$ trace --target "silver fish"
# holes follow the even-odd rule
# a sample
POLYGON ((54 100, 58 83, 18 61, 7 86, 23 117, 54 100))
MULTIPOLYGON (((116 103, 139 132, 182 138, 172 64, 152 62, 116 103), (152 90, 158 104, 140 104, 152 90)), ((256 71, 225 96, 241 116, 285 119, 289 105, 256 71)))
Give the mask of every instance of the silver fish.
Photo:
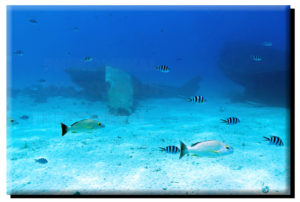
POLYGON ((210 140, 212 141, 199 142, 192 144, 191 147, 187 146, 182 142, 180 140, 180 155, 179 159, 181 159, 184 155, 188 154, 192 154, 192 156, 201 157, 217 157, 233 153, 233 148, 221 142, 214 140, 210 140))
POLYGON ((70 126, 64 125, 66 124, 61 123, 62 132, 62 136, 63 136, 69 131, 73 132, 71 133, 87 132, 91 131, 91 130, 99 128, 103 128, 105 126, 98 121, 91 119, 85 119, 74 123, 70 126))

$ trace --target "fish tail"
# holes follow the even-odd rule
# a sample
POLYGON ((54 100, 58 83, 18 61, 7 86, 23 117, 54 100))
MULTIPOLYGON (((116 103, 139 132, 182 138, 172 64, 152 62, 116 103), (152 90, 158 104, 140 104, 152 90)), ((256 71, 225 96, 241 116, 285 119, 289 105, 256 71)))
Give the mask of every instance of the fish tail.
POLYGON ((166 149, 162 147, 158 147, 162 150, 160 151, 165 151, 166 149))
POLYGON ((186 145, 182 142, 180 140, 180 155, 179 159, 181 159, 184 155, 188 153, 188 149, 186 145))
POLYGON ((68 126, 62 123, 61 124, 62 132, 62 136, 64 136, 68 131, 68 126))
POLYGON ((267 137, 262 136, 265 138, 265 141, 269 141, 271 139, 267 137))
POLYGON ((226 123, 227 121, 228 120, 221 119, 222 123, 226 123))
POLYGON ((186 98, 188 99, 187 102, 191 102, 192 100, 192 98, 186 98))

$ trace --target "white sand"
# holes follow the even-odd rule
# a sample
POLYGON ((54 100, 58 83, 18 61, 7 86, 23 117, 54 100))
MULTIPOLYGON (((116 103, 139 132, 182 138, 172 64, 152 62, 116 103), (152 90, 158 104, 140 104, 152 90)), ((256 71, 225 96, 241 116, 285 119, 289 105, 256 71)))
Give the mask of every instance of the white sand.
POLYGON ((49 99, 48 103, 42 104, 33 104, 31 100, 23 97, 13 100, 8 107, 8 116, 15 119, 19 124, 8 123, 7 146, 8 159, 7 190, 8 194, 73 194, 78 191, 82 194, 232 194, 264 194, 261 189, 267 185, 270 190, 269 194, 289 194, 288 156, 289 146, 287 123, 288 112, 285 108, 256 107, 249 104, 243 104, 231 103, 223 100, 218 103, 208 103, 202 104, 188 103, 180 99, 153 99, 139 102, 136 111, 129 118, 110 114, 104 103, 58 98, 49 99), (173 145, 179 146, 179 139, 189 145, 197 141, 214 140, 222 141, 234 148, 233 154, 217 158, 204 158, 185 156, 179 160, 179 154, 168 154, 160 151, 158 147, 173 145), (62 138, 60 123, 70 124, 81 119, 90 118, 95 114, 99 116, 98 120, 107 127, 89 133, 69 133, 62 138), (270 145, 262 137, 273 135, 280 136, 285 144, 284 148, 270 145), (221 123, 220 119, 235 115, 242 121, 237 125, 226 125, 221 123), (48 160, 47 164, 37 164, 34 160, 42 157, 48 160), (28 115, 30 119, 26 120, 19 119, 23 115, 28 115))

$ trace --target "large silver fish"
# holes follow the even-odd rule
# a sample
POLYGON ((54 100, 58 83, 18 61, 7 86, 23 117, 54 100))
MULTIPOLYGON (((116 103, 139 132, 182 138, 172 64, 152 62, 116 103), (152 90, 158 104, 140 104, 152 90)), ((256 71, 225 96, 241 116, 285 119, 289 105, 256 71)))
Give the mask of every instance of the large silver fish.
POLYGON ((62 136, 64 136, 67 132, 71 131, 73 133, 85 132, 89 132, 94 129, 101 128, 105 127, 98 121, 91 119, 85 119, 74 123, 70 126, 64 125, 66 124, 61 123, 62 132, 62 136))
POLYGON ((212 141, 199 142, 192 144, 191 147, 187 146, 182 142, 180 140, 180 155, 179 159, 181 159, 184 155, 188 154, 192 154, 192 156, 203 157, 216 157, 233 153, 233 148, 221 142, 214 140, 210 140, 212 141))

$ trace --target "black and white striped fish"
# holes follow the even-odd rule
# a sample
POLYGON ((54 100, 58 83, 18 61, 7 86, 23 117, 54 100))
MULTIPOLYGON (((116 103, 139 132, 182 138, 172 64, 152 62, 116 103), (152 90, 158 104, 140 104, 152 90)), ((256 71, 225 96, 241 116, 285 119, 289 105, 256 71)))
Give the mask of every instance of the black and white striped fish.
POLYGON ((159 65, 161 66, 156 66, 155 69, 161 72, 167 73, 170 72, 170 68, 166 65, 159 65))
POLYGON ((228 118, 225 120, 226 119, 221 119, 222 123, 225 123, 230 124, 230 125, 239 123, 240 121, 238 118, 234 117, 230 117, 228 118))
POLYGON ((269 141, 270 143, 275 145, 282 146, 284 145, 283 142, 279 137, 275 136, 271 136, 270 138, 266 137, 264 137, 265 139, 265 141, 269 141))
POLYGON ((202 96, 195 96, 191 98, 188 98, 188 102, 202 103, 206 102, 206 99, 202 96))
POLYGON ((262 61, 262 57, 260 56, 254 55, 253 57, 252 55, 252 60, 258 62, 262 61))
POLYGON ((180 152, 180 149, 178 147, 174 146, 168 146, 164 148, 162 147, 160 147, 161 151, 167 151, 165 152, 170 153, 174 154, 180 152))

